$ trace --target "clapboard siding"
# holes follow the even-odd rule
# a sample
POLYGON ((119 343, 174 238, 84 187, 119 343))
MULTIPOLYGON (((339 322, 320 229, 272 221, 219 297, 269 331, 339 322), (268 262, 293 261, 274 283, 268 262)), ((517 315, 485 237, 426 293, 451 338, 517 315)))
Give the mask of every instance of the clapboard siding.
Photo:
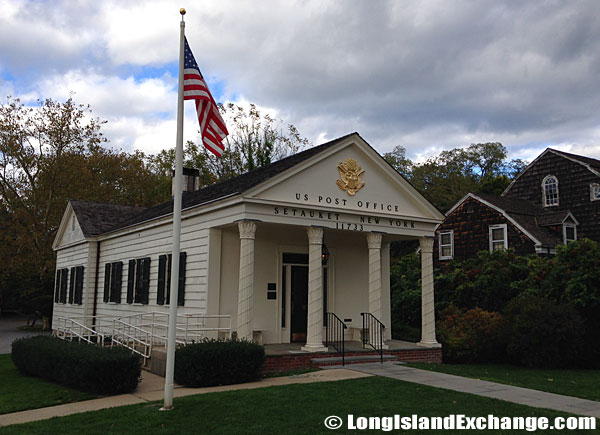
MULTIPOLYGON (((155 311, 167 312, 169 307, 156 304, 157 295, 159 256, 171 253, 172 239, 172 226, 170 222, 164 224, 125 234, 102 241, 98 286, 103 290, 104 282, 104 264, 119 261, 123 262, 121 300, 120 304, 103 302, 102 291, 98 293, 97 310, 98 315, 120 316, 155 311), (130 304, 126 303, 127 281, 129 270, 129 260, 150 257, 149 303, 145 305, 139 304, 130 304)), ((207 292, 206 286, 207 280, 207 264, 208 230, 201 216, 183 220, 182 225, 180 249, 187 253, 186 266, 185 305, 177 309, 180 314, 206 312, 207 292)))
POLYGON ((543 207, 542 182, 547 175, 554 175, 558 178, 559 204, 555 206, 545 207, 549 210, 570 210, 579 223, 577 230, 579 238, 589 238, 600 243, 600 201, 590 201, 590 183, 600 183, 600 178, 583 165, 563 156, 549 151, 539 157, 537 161, 533 164, 516 179, 502 196, 525 199, 543 207))
POLYGON ((56 280, 56 271, 65 268, 69 270, 67 282, 67 303, 54 303, 53 316, 52 325, 55 326, 57 317, 76 317, 85 315, 86 292, 85 285, 87 279, 88 267, 89 243, 84 243, 61 249, 57 251, 57 257, 56 268, 54 276, 56 280), (71 267, 84 266, 84 285, 82 305, 68 303, 68 295, 71 277, 70 274, 71 267))

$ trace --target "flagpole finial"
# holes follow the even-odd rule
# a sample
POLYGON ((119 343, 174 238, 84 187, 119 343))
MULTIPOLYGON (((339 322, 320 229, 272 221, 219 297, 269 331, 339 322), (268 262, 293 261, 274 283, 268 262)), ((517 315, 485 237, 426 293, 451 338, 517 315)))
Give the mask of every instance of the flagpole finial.
POLYGON ((183 17, 186 13, 186 12, 185 8, 181 8, 180 11, 180 13, 183 17))

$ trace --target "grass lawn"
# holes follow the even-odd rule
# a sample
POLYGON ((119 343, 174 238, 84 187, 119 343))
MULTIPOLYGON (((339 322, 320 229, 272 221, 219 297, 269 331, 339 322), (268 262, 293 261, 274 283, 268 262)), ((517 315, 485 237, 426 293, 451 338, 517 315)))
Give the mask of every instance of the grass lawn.
POLYGON ((0 414, 3 414, 25 410, 51 406, 94 398, 97 397, 89 393, 85 393, 55 384, 38 378, 25 376, 18 371, 12 362, 11 355, 2 354, 0 357, 0 414))
MULTIPOLYGON (((392 416, 396 413, 406 417, 415 414, 422 416, 446 416, 450 414, 464 414, 468 416, 532 416, 552 418, 568 414, 528 407, 492 399, 380 377, 371 377, 344 381, 293 385, 205 394, 175 399, 175 408, 167 412, 159 412, 160 404, 156 402, 109 409, 26 424, 0 428, 0 434, 111 434, 231 434, 309 434, 354 433, 362 431, 346 431, 347 415, 364 416, 392 416), (323 424, 325 418, 332 415, 341 416, 345 424, 342 429, 335 431, 327 430, 323 424)), ((599 430, 589 430, 569 433, 599 434, 599 430)), ((422 434, 431 434, 426 430, 414 430, 407 433, 422 434)), ((510 434, 524 434, 532 432, 515 430, 510 434)), ((504 431, 487 430, 488 434, 500 434, 504 431)), ((543 433, 559 433, 548 430, 543 433)), ((457 433, 467 433, 463 431, 453 431, 457 433)))
POLYGON ((574 370, 558 369, 550 370, 525 368, 511 365, 489 364, 443 364, 409 363, 408 366, 417 368, 490 381, 549 392, 593 400, 600 401, 600 370, 574 370))

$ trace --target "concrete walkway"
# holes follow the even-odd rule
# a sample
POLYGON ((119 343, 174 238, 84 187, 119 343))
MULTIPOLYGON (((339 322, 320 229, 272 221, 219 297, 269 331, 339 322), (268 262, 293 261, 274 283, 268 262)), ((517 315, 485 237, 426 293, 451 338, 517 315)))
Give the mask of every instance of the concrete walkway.
MULTIPOLYGON (((164 378, 142 370, 142 380, 134 393, 107 397, 43 408, 0 415, 0 427, 5 426, 47 419, 54 417, 104 409, 114 407, 163 400, 164 378)), ((334 381, 367 377, 372 375, 344 369, 333 369, 335 370, 319 371, 298 375, 283 377, 269 378, 254 382, 244 384, 221 386, 205 388, 187 388, 176 386, 174 392, 174 397, 178 397, 215 392, 246 389, 251 389, 294 384, 334 381)))
POLYGON ((600 402, 524 388, 436 372, 412 368, 397 363, 389 362, 387 363, 370 363, 350 365, 346 366, 347 369, 363 373, 391 378, 446 389, 488 397, 539 408, 543 408, 600 418, 600 402))

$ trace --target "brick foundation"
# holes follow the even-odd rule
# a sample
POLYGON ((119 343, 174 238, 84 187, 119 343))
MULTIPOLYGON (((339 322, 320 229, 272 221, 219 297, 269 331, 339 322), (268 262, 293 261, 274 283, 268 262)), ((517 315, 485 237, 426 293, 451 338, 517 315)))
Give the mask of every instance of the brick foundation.
MULTIPOLYGON (((325 353, 318 353, 316 354, 293 354, 271 355, 266 355, 263 371, 265 373, 271 373, 314 368, 330 364, 321 364, 312 361, 312 359, 325 358, 330 358, 339 354, 325 353)), ((393 355, 397 357, 399 361, 408 362, 417 362, 438 363, 442 363, 442 352, 441 348, 424 348, 422 349, 398 350, 384 351, 384 355, 393 355)), ((347 352, 345 356, 375 355, 375 352, 347 352)))

